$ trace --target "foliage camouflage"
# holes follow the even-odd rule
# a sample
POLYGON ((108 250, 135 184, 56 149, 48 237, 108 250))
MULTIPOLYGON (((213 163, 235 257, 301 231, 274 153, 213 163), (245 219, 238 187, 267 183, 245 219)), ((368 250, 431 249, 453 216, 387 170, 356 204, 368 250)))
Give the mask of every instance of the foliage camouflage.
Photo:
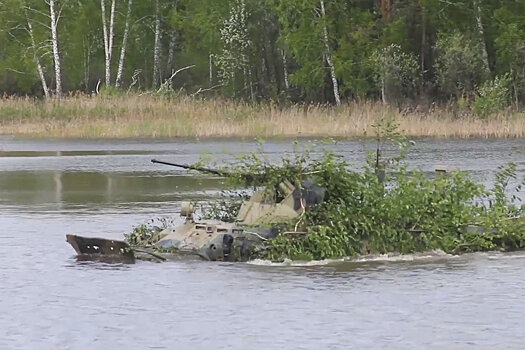
MULTIPOLYGON (((515 250, 525 248, 525 219, 523 215, 525 207, 515 194, 522 190, 515 173, 515 164, 511 163, 497 172, 493 188, 489 189, 476 183, 464 172, 429 175, 419 170, 409 170, 405 161, 406 153, 411 144, 397 133, 395 124, 385 119, 377 125, 377 149, 369 155, 367 163, 361 171, 351 170, 352 166, 339 156, 329 151, 321 155, 307 151, 295 152, 284 155, 279 163, 271 162, 260 154, 252 154, 242 157, 227 167, 229 172, 235 174, 266 174, 255 178, 236 176, 228 180, 233 187, 241 186, 274 188, 285 178, 298 185, 308 178, 327 189, 325 201, 307 210, 304 216, 283 224, 280 229, 285 232, 268 243, 272 246, 262 257, 273 260, 292 259, 322 259, 391 252, 410 253, 439 249, 449 253, 457 253, 493 250, 515 250), (385 147, 390 147, 390 159, 384 159, 385 147), (392 155, 392 145, 398 146, 398 153, 392 155), (378 168, 387 171, 385 176, 379 176, 378 168)), ((221 200, 220 209, 211 209, 204 215, 224 217, 226 208, 221 200)), ((235 211, 236 206, 232 205, 229 210, 235 211)))

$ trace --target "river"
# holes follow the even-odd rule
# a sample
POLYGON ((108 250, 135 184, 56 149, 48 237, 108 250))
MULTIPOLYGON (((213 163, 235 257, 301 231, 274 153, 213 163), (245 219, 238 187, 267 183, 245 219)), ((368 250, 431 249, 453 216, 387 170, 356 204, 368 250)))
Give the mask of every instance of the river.
MULTIPOLYGON (((240 153, 258 150, 258 144, 250 141, 174 141, 100 140, 91 141, 25 140, 2 137, 0 146, 0 349, 348 349, 352 348, 397 349, 523 348, 525 323, 525 253, 469 254, 457 257, 437 252, 405 256, 378 256, 349 261, 271 264, 263 261, 248 263, 215 263, 196 261, 181 261, 158 264, 145 262, 129 265, 77 262, 73 250, 64 240, 67 233, 118 238, 139 224, 155 217, 173 218, 176 223, 181 199, 204 200, 215 197, 223 186, 221 180, 151 163, 151 158, 190 164, 203 156, 222 161, 240 153)), ((512 140, 418 140, 410 154, 410 165, 431 172, 437 164, 466 170, 477 180, 490 185, 494 170, 510 161, 516 162, 519 176, 525 175, 525 139, 512 140)), ((365 159, 364 149, 373 149, 373 144, 354 141, 345 141, 329 146, 359 168, 365 159)), ((272 160, 295 147, 290 141, 271 141, 264 144, 261 149, 272 160)), ((313 146, 311 141, 301 140, 296 147, 313 146)))

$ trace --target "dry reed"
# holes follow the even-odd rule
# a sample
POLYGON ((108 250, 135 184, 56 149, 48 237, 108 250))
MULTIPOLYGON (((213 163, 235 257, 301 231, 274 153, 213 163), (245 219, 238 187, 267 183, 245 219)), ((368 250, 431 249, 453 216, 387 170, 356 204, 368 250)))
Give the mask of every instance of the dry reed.
POLYGON ((136 138, 213 137, 337 137, 351 138, 372 135, 371 125, 383 116, 390 116, 396 119, 405 134, 414 137, 454 137, 458 138, 477 137, 525 137, 525 116, 519 113, 496 115, 482 120, 473 116, 455 117, 443 110, 425 114, 414 112, 406 113, 372 102, 350 103, 340 107, 312 106, 295 105, 283 108, 270 104, 253 105, 216 99, 208 100, 198 100, 187 97, 169 99, 152 96, 127 95, 115 97, 91 97, 83 96, 66 98, 59 101, 44 101, 28 98, 0 99, 0 134, 29 137, 78 138, 136 138))

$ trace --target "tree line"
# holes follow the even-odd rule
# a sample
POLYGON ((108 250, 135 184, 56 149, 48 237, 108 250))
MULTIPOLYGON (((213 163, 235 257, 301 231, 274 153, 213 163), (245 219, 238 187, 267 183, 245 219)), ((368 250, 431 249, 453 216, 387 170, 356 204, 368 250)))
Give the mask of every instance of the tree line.
POLYGON ((525 96, 525 1, 521 0, 173 0, 1 0, 0 5, 0 91, 7 95, 32 95, 50 97, 81 91, 88 93, 104 89, 129 91, 182 92, 193 95, 215 94, 227 97, 256 101, 266 100, 341 104, 341 100, 378 99, 387 104, 420 103, 434 101, 464 103, 487 109, 509 104, 519 107, 525 96))

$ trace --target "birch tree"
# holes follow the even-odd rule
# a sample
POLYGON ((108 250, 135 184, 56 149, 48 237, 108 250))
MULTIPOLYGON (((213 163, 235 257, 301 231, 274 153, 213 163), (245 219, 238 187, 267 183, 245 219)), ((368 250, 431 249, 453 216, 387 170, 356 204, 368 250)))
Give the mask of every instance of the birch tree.
POLYGON ((486 42, 485 37, 485 32, 482 20, 481 13, 480 0, 472 0, 474 9, 476 24, 480 42, 481 54, 483 58, 484 68, 487 74, 490 74, 490 69, 488 55, 486 42))
POLYGON ((101 5, 101 9, 103 29, 104 42, 105 62, 105 82, 106 86, 110 86, 111 82, 111 64, 113 48, 114 28, 114 20, 116 0, 111 0, 110 16, 109 21, 109 29, 108 26, 106 12, 106 7, 105 0, 100 0, 101 5))
MULTIPOLYGON (((13 0, 9 1, 0 2, 0 32, 5 33, 10 40, 6 40, 0 35, 0 43, 2 43, 2 49, 0 53, 4 57, 10 57, 14 63, 4 69, 17 75, 18 84, 28 86, 33 83, 35 74, 36 73, 46 99, 50 98, 49 88, 46 81, 44 67, 41 60, 41 56, 45 53, 46 41, 35 37, 33 22, 38 22, 38 19, 32 18, 29 11, 46 16, 46 13, 34 8, 28 6, 25 0, 13 0)), ((46 20, 45 26, 49 27, 46 20)))
POLYGON ((231 84, 235 92, 235 79, 238 71, 242 72, 244 80, 244 86, 245 92, 251 83, 248 73, 249 70, 247 58, 247 52, 250 42, 247 24, 248 14, 244 0, 236 0, 230 9, 229 17, 224 20, 223 25, 220 31, 223 44, 223 48, 221 54, 217 55, 216 63, 219 69, 218 73, 220 81, 223 85, 231 84))
POLYGON ((321 11, 321 15, 323 30, 323 40, 325 48, 325 57, 330 70, 330 74, 332 82, 335 101, 338 106, 341 104, 338 81, 337 80, 335 66, 332 55, 330 46, 328 33, 326 21, 326 12, 324 2, 324 0, 320 0, 321 11))
POLYGON ((60 18, 60 13, 61 12, 57 13, 56 8, 56 0, 48 0, 50 19, 51 36, 53 57, 55 72, 55 78, 56 88, 55 93, 58 98, 60 98, 62 94, 62 84, 61 61, 59 48, 58 29, 57 31, 58 22, 60 18))
POLYGON ((118 88, 121 86, 125 60, 127 44, 129 35, 133 0, 128 0, 127 10, 126 14, 125 25, 120 54, 117 72, 117 75, 115 83, 115 87, 118 88))
MULTIPOLYGON (((172 72, 169 74, 173 74, 174 70, 174 58, 175 54, 176 38, 177 33, 174 25, 171 29, 170 33, 168 51, 167 68, 168 72, 172 72)), ((177 6, 177 0, 173 0, 172 3, 172 16, 176 16, 177 6)))
POLYGON ((33 57, 41 83, 45 98, 49 100, 50 96, 49 89, 46 81, 44 71, 40 59, 38 55, 38 50, 35 39, 32 24, 27 13, 27 8, 24 7, 24 10, 27 23, 27 29, 30 39, 33 53, 33 57))
POLYGON ((46 99, 50 99, 50 92, 46 80, 43 66, 41 62, 40 55, 41 49, 46 47, 44 42, 36 42, 33 25, 33 20, 30 16, 29 11, 41 12, 28 6, 25 0, 21 1, 15 1, 11 3, 8 3, 8 6, 21 8, 22 12, 21 16, 17 18, 11 15, 3 14, 8 16, 14 25, 14 27, 9 30, 10 35, 22 46, 27 46, 26 51, 31 51, 32 60, 42 87, 43 92, 46 99), (23 38, 15 33, 20 29, 23 29, 29 40, 29 43, 23 38), (21 20, 26 23, 19 23, 17 19, 21 20))
POLYGON ((376 75, 375 80, 380 87, 381 91, 381 99, 384 105, 394 102, 399 102, 402 97, 410 96, 415 92, 419 77, 419 69, 417 60, 414 56, 403 51, 399 45, 392 44, 382 49, 377 51, 372 55, 371 59, 376 75))
POLYGON ((284 48, 283 48, 279 51, 281 51, 281 55, 283 68, 284 86, 285 85, 286 92, 288 92, 290 88, 289 76, 288 67, 287 57, 286 52, 284 48))
POLYGON ((161 53, 161 13, 160 2, 159 0, 155 0, 155 35, 154 46, 153 69, 153 88, 158 88, 161 83, 161 57, 160 59, 161 53))

